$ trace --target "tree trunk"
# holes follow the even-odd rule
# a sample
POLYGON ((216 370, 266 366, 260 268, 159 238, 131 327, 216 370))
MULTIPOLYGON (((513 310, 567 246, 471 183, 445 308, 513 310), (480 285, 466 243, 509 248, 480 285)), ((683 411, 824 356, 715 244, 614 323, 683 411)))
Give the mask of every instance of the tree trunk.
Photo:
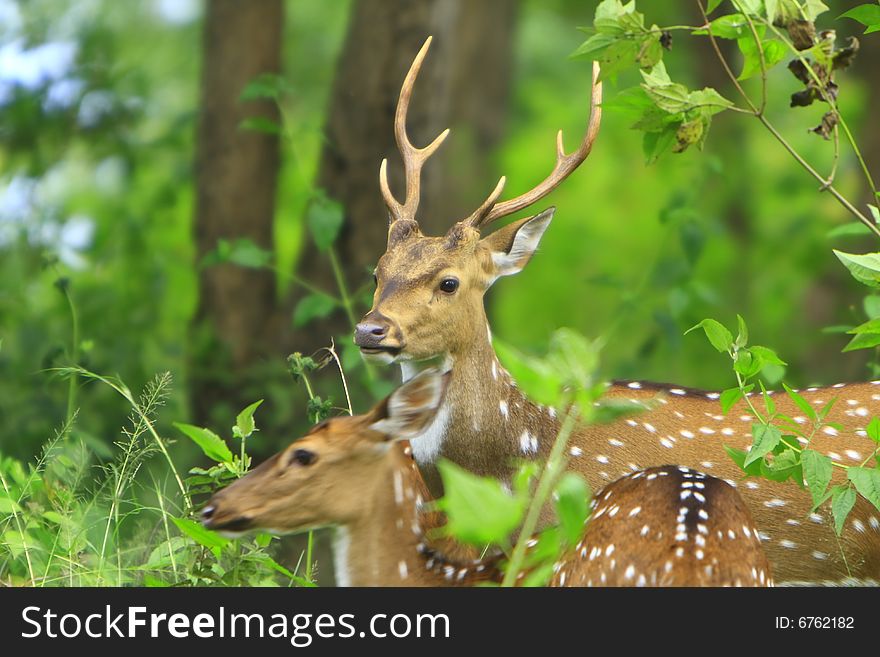
MULTIPOLYGON (((195 237, 198 261, 217 247, 219 240, 249 239, 263 249, 271 250, 279 153, 277 136, 239 129, 242 120, 257 115, 278 122, 276 107, 270 101, 240 102, 239 97, 246 85, 261 73, 280 71, 283 18, 283 0, 248 2, 237 0, 212 0, 207 3, 204 24, 200 116, 197 138, 195 237)), ((191 390, 195 419, 207 422, 210 409, 219 401, 239 404, 234 391, 240 387, 245 368, 265 353, 275 304, 275 279, 271 272, 222 263, 199 270, 199 304, 192 328, 191 361, 191 390)))
MULTIPOLYGON (((385 250, 387 215, 378 186, 378 170, 382 158, 388 157, 391 188, 402 197, 403 171, 393 134, 393 118, 401 84, 413 58, 429 34, 435 38, 420 74, 408 114, 408 131, 415 144, 422 147, 448 126, 453 134, 424 169, 419 217, 425 233, 440 234, 476 207, 498 180, 486 171, 487 158, 503 132, 510 77, 517 0, 418 0, 359 0, 355 3, 348 33, 334 82, 317 185, 345 206, 345 223, 336 246, 348 284, 355 288, 368 281, 368 272, 385 250)), ((328 343, 331 336, 349 333, 352 328, 342 311, 289 335, 288 347, 307 353, 328 343)), ((328 290, 337 289, 326 254, 318 252, 308 240, 298 263, 299 274, 328 290)), ((292 292, 291 309, 302 296, 302 289, 292 292)))

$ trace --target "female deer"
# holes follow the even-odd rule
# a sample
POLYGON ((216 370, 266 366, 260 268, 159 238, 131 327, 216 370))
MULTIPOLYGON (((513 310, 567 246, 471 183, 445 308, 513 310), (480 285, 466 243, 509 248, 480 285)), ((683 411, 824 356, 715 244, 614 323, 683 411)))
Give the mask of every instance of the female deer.
MULTIPOLYGON (((418 435, 441 408, 448 377, 429 370, 417 375, 365 415, 329 419, 211 499, 202 513, 205 526, 231 534, 260 528, 285 533, 327 526, 337 528, 334 546, 337 582, 347 586, 464 586, 501 580, 498 557, 462 563, 445 558, 429 544, 423 527, 435 526, 435 518, 424 518, 421 508, 426 492, 419 471, 401 440, 418 435)), ((746 508, 733 488, 721 481, 685 468, 665 467, 631 474, 601 491, 583 538, 557 566, 551 585, 687 586, 704 585, 770 586, 769 566, 746 508)))
MULTIPOLYGON (((428 363, 440 363, 451 372, 448 394, 436 417, 412 443, 415 457, 433 495, 443 493, 435 463, 443 456, 478 474, 510 479, 516 458, 545 458, 560 425, 554 409, 537 406, 523 396, 495 356, 483 304, 484 293, 498 278, 520 272, 532 257, 555 209, 517 220, 482 238, 481 231, 488 223, 528 207, 550 192, 588 157, 600 125, 601 85, 594 65, 590 120, 579 149, 567 155, 558 134, 556 167, 536 188, 508 201, 497 203, 504 185, 503 177, 490 196, 471 216, 455 224, 444 237, 424 237, 417 221, 421 167, 447 135, 446 131, 425 149, 414 148, 405 132, 406 113, 416 75, 430 43, 430 38, 417 56, 403 84, 395 120, 395 132, 406 169, 406 199, 398 203, 389 189, 384 160, 380 172, 380 185, 389 210, 388 248, 378 261, 373 307, 356 328, 355 341, 366 358, 386 364, 399 363, 405 381, 428 363)), ((629 382, 612 384, 607 394, 643 401, 657 400, 657 409, 640 417, 601 427, 586 427, 573 434, 571 468, 581 473, 595 488, 637 469, 671 462, 709 471, 731 483, 742 474, 723 449, 725 444, 743 448, 750 444, 751 417, 739 407, 722 417, 717 393, 697 391, 680 386, 629 382)), ((747 481, 741 491, 755 518, 778 580, 835 582, 848 578, 880 581, 880 513, 860 496, 839 542, 827 514, 812 512, 809 496, 790 484, 747 481)), ((846 427, 842 433, 828 427, 810 445, 841 463, 857 464, 872 453, 875 445, 864 434, 868 417, 880 414, 880 381, 809 389, 802 393, 811 404, 822 405, 834 397, 843 397, 826 420, 846 427)), ((778 409, 801 422, 800 412, 789 400, 778 400, 778 409)))

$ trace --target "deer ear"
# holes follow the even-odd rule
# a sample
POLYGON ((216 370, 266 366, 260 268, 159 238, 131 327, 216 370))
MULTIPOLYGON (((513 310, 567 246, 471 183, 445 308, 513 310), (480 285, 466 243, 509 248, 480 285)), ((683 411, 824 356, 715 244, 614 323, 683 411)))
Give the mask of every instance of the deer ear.
POLYGON ((483 239, 482 243, 488 246, 496 269, 495 276, 499 277, 515 274, 522 270, 529 261, 534 253, 555 212, 555 207, 551 207, 540 214, 516 221, 492 233, 483 239))
POLYGON ((410 439, 420 435, 433 420, 443 400, 450 373, 440 374, 436 369, 427 369, 406 382, 372 410, 369 428, 382 433, 392 440, 410 439))

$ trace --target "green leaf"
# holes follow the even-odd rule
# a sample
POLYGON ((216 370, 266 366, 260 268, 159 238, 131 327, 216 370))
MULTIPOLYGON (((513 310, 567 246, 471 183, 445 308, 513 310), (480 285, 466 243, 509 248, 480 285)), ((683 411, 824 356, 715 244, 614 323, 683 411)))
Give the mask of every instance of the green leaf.
POLYGON ((627 399, 619 398, 603 398, 598 401, 590 422, 596 424, 605 424, 610 423, 622 418, 640 414, 650 409, 650 407, 640 402, 635 403, 627 399))
POLYGON ((818 421, 818 416, 816 411, 811 404, 798 393, 783 382, 783 387, 789 396, 806 416, 814 422, 818 421))
POLYGON ((868 436, 870 438, 875 442, 880 443, 880 418, 874 416, 870 421, 865 429, 868 436))
POLYGON ((825 455, 810 449, 805 449, 801 454, 801 461, 803 468, 803 472, 813 500, 814 505, 818 506, 825 497, 825 493, 832 477, 833 466, 830 458, 825 455))
POLYGON ((708 0, 706 9, 706 13, 708 14, 715 10, 719 6, 723 0, 708 0))
POLYGON ((174 423, 175 428, 176 427, 200 447, 205 455, 213 460, 223 463, 232 461, 232 454, 229 448, 223 440, 211 430, 184 423, 174 423))
POLYGON ((237 415, 234 430, 236 437, 243 438, 247 438, 257 429, 253 417, 256 410, 264 401, 261 399, 249 405, 237 415))
POLYGON ((5 496, 0 496, 0 514, 7 515, 12 515, 10 514, 21 512, 21 508, 17 502, 5 496))
POLYGON ((830 240, 842 237, 859 237, 871 234, 870 229, 862 223, 858 222, 850 222, 836 227, 830 230, 826 234, 826 238, 830 240))
POLYGON ((263 73, 248 83, 239 96, 239 100, 243 102, 261 99, 271 99, 276 100, 291 90, 290 86, 282 76, 272 73, 263 73))
POLYGON ((798 457, 798 453, 791 449, 784 447, 784 443, 780 443, 776 451, 778 451, 771 464, 763 459, 755 462, 760 465, 761 471, 761 476, 772 481, 783 482, 790 479, 802 488, 804 478, 802 465, 798 457))
POLYGON ((240 130, 257 132, 267 134, 279 134, 282 132, 280 125, 268 118, 260 116, 254 116, 246 118, 240 122, 238 127, 240 130))
POLYGON ((823 13, 829 11, 829 7, 820 0, 806 0, 804 4, 803 11, 805 17, 808 21, 815 22, 816 18, 823 13))
POLYGON ((758 15, 762 7, 762 0, 733 0, 733 5, 750 15, 758 15))
POLYGON ((856 492, 852 487, 846 486, 835 486, 832 491, 832 513, 835 525, 835 529, 838 536, 841 534, 846 518, 854 506, 856 499, 856 492))
POLYGON ((858 22, 867 27, 866 34, 872 32, 880 30, 880 4, 864 4, 853 8, 842 14, 837 18, 849 18, 858 22))
POLYGON ((754 376, 760 372, 763 365, 759 358, 754 357, 749 350, 742 350, 736 353, 736 358, 734 362, 734 370, 741 375, 744 379, 748 379, 754 376))
POLYGON ((575 51, 571 53, 570 58, 577 59, 600 60, 602 56, 607 50, 612 45, 619 40, 614 36, 603 33, 597 33, 588 39, 578 47, 575 51))
POLYGON ((862 333, 855 336, 842 350, 842 352, 848 352, 875 347, 880 345, 880 333, 862 333))
POLYGON ((523 353, 517 350, 496 338, 493 341, 496 353, 504 366, 530 399, 542 404, 552 406, 560 403, 563 384, 561 376, 542 360, 523 353))
POLYGON ((509 536, 520 523, 525 506, 523 499, 514 497, 506 492, 497 480, 475 475, 446 460, 442 460, 437 464, 443 481, 445 496, 437 501, 437 506, 448 516, 447 532, 461 541, 474 545, 484 546, 488 544, 505 544, 509 536))
POLYGON ((734 344, 738 348, 744 348, 748 342, 749 333, 747 325, 744 319, 741 315, 737 314, 738 333, 734 344))
POLYGON ((730 39, 739 39, 745 37, 750 34, 748 24, 745 18, 742 14, 736 13, 734 14, 726 14, 710 22, 710 30, 702 29, 693 30, 692 34, 697 35, 706 35, 711 31, 712 36, 719 38, 730 39))
POLYGON ((172 515, 171 519, 180 531, 192 539, 199 544, 210 549, 220 549, 227 545, 230 541, 222 536, 210 530, 204 528, 201 524, 188 519, 173 517, 172 515))
POLYGON ((272 260, 272 252, 261 248, 251 240, 246 238, 241 238, 231 241, 220 239, 215 250, 206 254, 202 261, 201 266, 205 267, 223 263, 229 263, 244 267, 257 269, 268 267, 272 260))
POLYGON ((580 475, 570 472, 564 475, 556 486, 556 514, 568 545, 575 545, 583 535, 585 522, 589 514, 589 507, 590 491, 588 486, 580 475))
POLYGON ((677 132, 682 122, 676 122, 668 125, 658 132, 646 132, 643 136, 643 150, 647 164, 652 164, 661 156, 666 152, 672 149, 676 142, 677 132))
POLYGON ((332 313, 339 305, 336 299, 328 295, 320 293, 313 293, 304 297, 298 302, 293 315, 293 325, 298 328, 306 325, 313 320, 326 317, 332 313))
POLYGON ((523 578, 520 586, 524 588, 538 587, 542 587, 546 586, 554 574, 554 563, 550 561, 539 564, 528 572, 523 578))
POLYGON ((663 47, 662 47, 659 34, 649 34, 640 41, 640 48, 636 58, 637 63, 640 68, 650 70, 661 61, 663 54, 663 47))
MULTIPOLYGON (((869 210, 875 223, 880 224, 880 209, 874 205, 868 204, 869 210)), ((858 224, 861 225, 863 224, 858 224)))
MULTIPOLYGON (((744 58, 743 70, 738 77, 740 81, 745 80, 761 72, 761 55, 753 38, 749 35, 737 41, 744 58)), ((788 52, 786 47, 783 43, 773 40, 762 41, 764 67, 767 71, 785 58, 788 52)))
POLYGON ((643 82, 642 87, 658 107, 669 113, 681 112, 689 108, 688 91, 684 85, 671 82, 662 63, 654 67, 651 72, 642 71, 643 82))
MULTIPOLYGON (((722 408, 723 414, 727 414, 730 410, 739 400, 743 398, 743 391, 738 387, 725 390, 721 393, 719 400, 722 408)), ((754 385, 748 385, 745 390, 747 392, 754 388, 754 385)))
POLYGON ((730 457, 745 474, 751 476, 761 476, 761 461, 752 463, 747 466, 745 464, 747 453, 742 450, 724 445, 724 449, 730 457))
POLYGON ((869 319, 880 319, 880 296, 876 295, 866 295, 863 300, 863 308, 869 319))
POLYGON ((640 51, 640 43, 633 39, 623 39, 617 41, 606 49, 600 58, 601 69, 600 78, 604 80, 612 78, 620 72, 636 64, 637 59, 640 51))
POLYGON ((713 88, 706 87, 701 90, 689 92, 687 99, 690 109, 697 108, 704 108, 710 115, 715 114, 733 106, 733 102, 725 98, 713 88))
POLYGON ((853 484, 858 492, 875 506, 880 511, 880 471, 876 468, 854 467, 847 468, 847 475, 849 479, 853 484))
POLYGON ((782 435, 779 429, 772 425, 766 425, 758 423, 752 423, 753 443, 745 459, 744 466, 746 468, 753 463, 772 451, 781 441, 782 435))
POLYGON ((342 204, 323 195, 318 195, 311 200, 306 213, 306 220, 314 242, 320 251, 326 251, 335 242, 344 223, 344 209, 342 204))
POLYGON ((702 328, 713 347, 721 353, 729 351, 733 344, 733 337, 729 330, 716 320, 707 318, 685 332, 685 335, 698 328, 702 328))
POLYGON ((759 359, 763 365, 768 363, 783 366, 787 366, 786 362, 779 358, 775 351, 766 347, 758 345, 755 345, 749 348, 749 351, 754 357, 759 359))
POLYGON ((43 518, 54 524, 63 524, 67 522, 67 518, 58 513, 54 511, 44 511, 42 514, 43 518))
POLYGON ((880 287, 880 253, 858 254, 851 254, 833 250, 834 253, 838 258, 849 270, 852 276, 858 281, 870 287, 880 287))
POLYGON ((847 331, 847 333, 853 334, 880 333, 880 319, 872 319, 847 331))

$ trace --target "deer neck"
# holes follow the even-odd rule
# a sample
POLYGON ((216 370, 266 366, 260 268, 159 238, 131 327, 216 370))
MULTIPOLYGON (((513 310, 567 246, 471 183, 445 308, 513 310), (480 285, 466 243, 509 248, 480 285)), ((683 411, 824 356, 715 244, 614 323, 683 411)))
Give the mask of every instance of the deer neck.
POLYGON ((428 494, 417 468, 400 443, 392 446, 375 479, 376 485, 367 494, 369 502, 359 516, 337 527, 334 543, 334 563, 338 586, 439 586, 472 585, 475 581, 493 577, 496 572, 494 568, 480 563, 459 563, 445 558, 428 544, 425 534, 421 509, 428 494))
POLYGON ((485 332, 468 342, 466 347, 443 355, 431 361, 401 363, 403 379, 407 380, 424 367, 441 363, 441 368, 451 373, 445 399, 433 423, 416 439, 412 441, 413 453, 429 490, 434 497, 442 496, 442 485, 436 465, 442 457, 464 465, 477 474, 509 480, 514 462, 524 458, 534 458, 548 452, 559 429, 556 409, 535 404, 526 398, 507 371, 500 364, 491 343, 491 333, 486 323, 485 332))

